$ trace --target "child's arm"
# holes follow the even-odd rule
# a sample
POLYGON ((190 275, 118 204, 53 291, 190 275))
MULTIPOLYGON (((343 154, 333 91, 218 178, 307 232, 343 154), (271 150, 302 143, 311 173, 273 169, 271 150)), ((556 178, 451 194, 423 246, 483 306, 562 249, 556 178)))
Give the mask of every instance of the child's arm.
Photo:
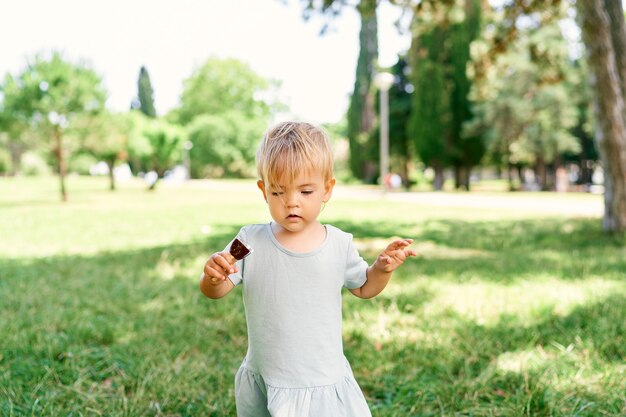
POLYGON ((376 260, 367 270, 367 280, 364 285, 359 288, 349 290, 356 296, 365 299, 375 297, 385 288, 391 277, 393 271, 399 267, 409 256, 417 256, 416 252, 406 248, 414 241, 411 239, 395 240, 388 245, 386 249, 378 256, 376 260))
POLYGON ((203 273, 200 280, 200 289, 203 294, 209 298, 216 299, 223 297, 234 288, 234 284, 227 278, 229 274, 236 273, 238 270, 235 264, 236 260, 228 251, 214 253, 205 264, 203 273))

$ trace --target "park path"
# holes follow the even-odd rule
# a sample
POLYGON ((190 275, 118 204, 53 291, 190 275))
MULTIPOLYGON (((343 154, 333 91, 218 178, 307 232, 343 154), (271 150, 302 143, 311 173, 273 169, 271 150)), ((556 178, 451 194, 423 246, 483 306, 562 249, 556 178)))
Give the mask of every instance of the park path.
POLYGON ((337 186, 333 194, 333 198, 350 199, 383 200, 394 202, 412 203, 426 206, 456 208, 472 208, 477 209, 484 208, 527 212, 531 213, 591 217, 602 216, 604 208, 602 196, 577 193, 547 193, 533 192, 497 193, 475 192, 470 193, 462 192, 390 192, 384 193, 373 187, 343 186, 337 186))
MULTIPOLYGON (((371 186, 338 184, 333 191, 333 199, 371 201, 384 201, 415 204, 428 207, 485 209, 548 215, 557 215, 589 217, 602 217, 604 209, 603 195, 584 193, 526 192, 488 192, 474 191, 469 193, 465 192, 430 192, 426 191, 414 192, 395 191, 383 193, 379 187, 371 186)), ((256 183, 250 180, 223 181, 219 180, 196 180, 191 183, 196 187, 218 191, 229 191, 239 193, 257 193, 256 183)))

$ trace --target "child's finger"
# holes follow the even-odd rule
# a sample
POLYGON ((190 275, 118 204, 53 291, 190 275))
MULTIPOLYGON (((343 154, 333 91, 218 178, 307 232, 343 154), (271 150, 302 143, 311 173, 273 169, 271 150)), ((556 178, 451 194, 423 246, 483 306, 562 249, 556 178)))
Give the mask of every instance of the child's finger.
POLYGON ((235 272, 234 265, 229 262, 222 254, 215 254, 213 257, 214 262, 224 270, 225 272, 230 274, 235 272))
POLYGON ((400 240, 396 240, 390 243, 388 247, 389 250, 394 250, 403 248, 413 243, 413 239, 402 239, 400 240))
POLYGON ((207 265, 206 267, 205 265, 204 272, 205 276, 209 278, 212 282, 222 281, 226 279, 226 276, 222 271, 218 271, 218 270, 207 265))

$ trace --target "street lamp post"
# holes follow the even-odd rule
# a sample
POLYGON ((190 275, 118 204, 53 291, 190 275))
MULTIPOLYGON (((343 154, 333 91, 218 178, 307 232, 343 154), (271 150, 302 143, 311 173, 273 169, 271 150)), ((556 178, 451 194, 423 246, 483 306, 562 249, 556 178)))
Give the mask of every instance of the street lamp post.
POLYGON ((183 143, 183 163, 185 167, 186 174, 186 178, 184 179, 188 180, 191 178, 191 174, 190 169, 191 169, 190 152, 193 147, 193 143, 188 140, 183 143))
POLYGON ((387 72, 381 72, 376 75, 374 82, 376 86, 380 91, 380 178, 383 189, 383 191, 387 191, 387 184, 386 180, 388 175, 389 157, 389 97, 388 92, 394 82, 395 77, 391 74, 387 72))

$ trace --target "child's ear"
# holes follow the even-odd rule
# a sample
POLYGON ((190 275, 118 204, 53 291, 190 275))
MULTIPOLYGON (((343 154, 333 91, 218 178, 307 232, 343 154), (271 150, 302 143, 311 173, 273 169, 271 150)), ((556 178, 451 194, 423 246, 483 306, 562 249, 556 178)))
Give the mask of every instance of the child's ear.
POLYGON ((332 195, 332 192, 336 182, 336 178, 333 178, 325 182, 325 189, 324 202, 328 202, 332 195))
POLYGON ((262 180, 258 180, 257 183, 257 187, 262 191, 263 195, 264 198, 267 203, 267 198, 265 186, 263 181, 262 180))

